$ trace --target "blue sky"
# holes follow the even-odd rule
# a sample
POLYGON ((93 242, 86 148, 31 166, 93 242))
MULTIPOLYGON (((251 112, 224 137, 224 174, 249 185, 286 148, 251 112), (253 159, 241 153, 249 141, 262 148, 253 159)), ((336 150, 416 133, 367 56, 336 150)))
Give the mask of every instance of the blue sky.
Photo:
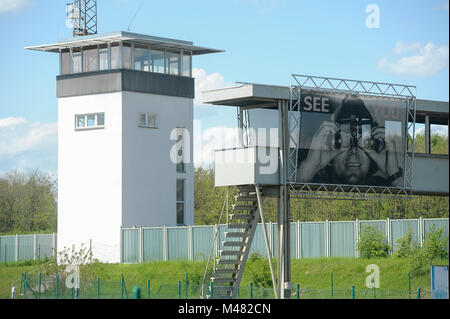
MULTIPOLYGON (((289 86, 291 73, 398 83, 416 85, 418 98, 448 101, 449 69, 448 65, 449 11, 449 0, 420 1, 416 0, 342 1, 326 0, 201 0, 179 1, 117 0, 98 0, 98 33, 126 30, 131 22, 131 32, 193 41, 196 45, 224 49, 225 53, 195 57, 194 62, 197 88, 215 88, 239 81, 283 85, 289 86), (373 3, 379 7, 379 28, 368 28, 366 6, 373 3)), ((0 0, 0 27, 3 31, 0 58, 0 172, 15 168, 39 168, 46 171, 56 171, 57 138, 56 134, 57 108, 55 78, 58 72, 58 55, 24 50, 25 46, 52 43, 72 35, 65 23, 65 1, 23 0, 0 0)), ((219 126, 234 127, 236 123, 234 108, 195 106, 195 119, 201 120, 203 131, 213 130, 219 126)))

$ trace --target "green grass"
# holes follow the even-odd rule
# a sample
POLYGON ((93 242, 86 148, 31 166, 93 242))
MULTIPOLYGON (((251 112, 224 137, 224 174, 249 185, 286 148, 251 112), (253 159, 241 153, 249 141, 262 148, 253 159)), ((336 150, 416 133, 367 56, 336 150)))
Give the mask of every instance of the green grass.
MULTIPOLYGON (((329 298, 331 291, 331 273, 333 273, 333 288, 336 296, 340 290, 345 289, 347 297, 351 292, 351 287, 354 286, 359 296, 366 290, 365 281, 368 274, 365 270, 368 264, 377 264, 380 269, 380 290, 379 297, 382 291, 408 291, 408 265, 405 259, 390 257, 389 258, 367 259, 341 258, 325 258, 292 260, 291 266, 294 289, 298 283, 302 289, 320 292, 317 296, 321 298, 329 298)), ((169 286, 174 299, 178 295, 178 281, 182 282, 183 297, 185 274, 188 273, 190 285, 200 285, 206 262, 173 261, 175 262, 157 262, 137 264, 95 264, 92 273, 93 278, 99 277, 104 297, 110 293, 115 293, 116 298, 120 298, 120 285, 121 275, 124 275, 128 296, 132 295, 133 286, 138 285, 142 288, 142 296, 146 297, 147 289, 147 280, 150 280, 152 295, 155 296, 162 286, 166 290, 169 286)), ((267 287, 266 292, 271 294, 270 283, 270 270, 267 260, 250 258, 247 265, 241 284, 242 297, 247 298, 249 294, 249 283, 252 282, 254 287, 267 287)), ((24 262, 0 266, 0 299, 10 298, 11 292, 11 283, 20 278, 22 272, 30 272, 39 268, 39 264, 34 262, 24 262)), ((411 278, 412 295, 415 296, 417 288, 421 287, 424 296, 429 296, 430 284, 429 271, 419 276, 411 278)), ((95 297, 96 284, 92 283, 90 296, 95 297)), ((448 260, 433 262, 437 264, 448 264, 448 260)), ((254 296, 258 297, 256 288, 254 296)))

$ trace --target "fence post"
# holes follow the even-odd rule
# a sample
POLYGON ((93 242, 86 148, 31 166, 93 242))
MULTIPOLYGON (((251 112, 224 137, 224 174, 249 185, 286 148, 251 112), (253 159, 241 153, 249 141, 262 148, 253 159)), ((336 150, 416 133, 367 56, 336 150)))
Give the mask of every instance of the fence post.
POLYGON ((210 299, 213 299, 214 296, 213 291, 213 282, 210 282, 210 299))
POLYGON ((181 299, 181 281, 178 281, 178 299, 181 299))
POLYGON ((56 299, 58 299, 59 295, 59 275, 57 272, 56 277, 56 299))
POLYGON ((100 299, 100 279, 101 278, 97 277, 97 299, 100 299))
POLYGON ((301 243, 301 224, 299 220, 297 220, 297 259, 301 259, 302 258, 301 243))
POLYGON ((300 286, 297 282, 296 289, 297 287, 297 291, 296 295, 297 299, 300 299, 300 286))
POLYGON ((41 299, 41 279, 42 281, 41 276, 41 272, 39 272, 38 275, 38 298, 41 299))
POLYGON ((411 279, 410 272, 408 272, 408 285, 409 299, 411 299, 411 279))
POLYGON ((355 257, 358 258, 359 258, 359 253, 358 248, 360 236, 360 224, 359 219, 356 219, 355 222, 355 257))
POLYGON ((251 281, 249 285, 250 285, 250 299, 253 299, 253 285, 251 281))
POLYGON ((150 292, 150 280, 147 280, 147 299, 150 299, 150 295, 151 297, 150 292))
POLYGON ((123 299, 124 287, 124 281, 123 274, 121 274, 121 299, 123 299))
POLYGON ((390 255, 394 254, 393 253, 393 248, 391 234, 391 223, 390 218, 387 218, 386 221, 386 233, 388 244, 391 248, 390 251, 390 255))
POLYGON ((189 286, 188 277, 188 273, 186 273, 185 278, 185 283, 186 295, 186 299, 188 299, 188 284, 189 286))
POLYGON ((333 287, 334 289, 333 284, 333 272, 331 272, 331 298, 334 299, 334 294, 333 287))
POLYGON ((352 290, 351 288, 352 294, 352 299, 355 299, 355 286, 352 286, 352 290))
POLYGON ((35 232, 33 235, 33 260, 36 260, 37 258, 37 236, 35 232))
POLYGON ((165 226, 163 226, 163 257, 164 261, 167 261, 168 259, 168 242, 167 227, 165 226))
POLYGON ((139 286, 135 286, 133 290, 133 298, 136 299, 140 299, 140 288, 139 286))
POLYGON ((417 299, 421 299, 421 288, 419 288, 421 287, 417 288, 417 299))
POLYGON ((189 225, 188 228, 188 237, 189 253, 188 257, 190 261, 192 261, 194 260, 193 255, 194 248, 193 237, 193 232, 192 225, 189 225))
POLYGON ((142 227, 139 227, 139 251, 138 262, 141 263, 143 262, 143 231, 142 227))
POLYGON ((330 246, 329 225, 329 220, 326 220, 325 223, 325 257, 330 257, 330 246))
POLYGON ((24 291, 23 289, 24 293, 24 299, 26 299, 27 283, 27 276, 25 271, 24 276, 24 283, 23 281, 24 287, 24 291))
POLYGON ((119 256, 120 263, 123 263, 124 261, 124 256, 123 258, 124 252, 123 254, 124 248, 123 231, 124 231, 122 227, 120 229, 120 258, 119 256))
POLYGON ((16 263, 18 261, 19 247, 19 239, 17 233, 15 236, 15 259, 14 259, 16 263))
POLYGON ((421 248, 423 246, 424 234, 424 227, 423 218, 421 217, 419 217, 419 234, 418 232, 419 238, 419 242, 421 248))
POLYGON ((52 252, 54 253, 54 257, 57 256, 57 242, 56 233, 52 233, 52 252))

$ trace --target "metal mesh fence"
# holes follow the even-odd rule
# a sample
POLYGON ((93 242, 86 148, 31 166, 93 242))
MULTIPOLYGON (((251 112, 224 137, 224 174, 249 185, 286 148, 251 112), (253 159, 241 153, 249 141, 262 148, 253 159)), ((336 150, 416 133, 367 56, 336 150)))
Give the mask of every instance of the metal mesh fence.
MULTIPOLYGON (((16 299, 132 299, 134 284, 127 283, 124 278, 116 281, 104 281, 99 278, 86 280, 80 280, 80 285, 78 289, 69 287, 67 278, 61 278, 56 275, 45 276, 38 273, 23 274, 16 295, 16 299)), ((318 289, 298 286, 293 287, 290 298, 295 299, 421 299, 430 297, 430 291, 419 288, 415 290, 401 289, 356 289, 352 287, 344 289, 340 288, 318 289)), ((139 284, 141 299, 200 299, 201 292, 200 285, 182 281, 175 283, 152 285, 150 281, 139 284)), ((241 286, 238 290, 237 299, 275 299, 274 289, 270 287, 257 287, 251 284, 241 286)), ((204 299, 218 299, 217 296, 211 295, 209 287, 204 290, 204 299)))

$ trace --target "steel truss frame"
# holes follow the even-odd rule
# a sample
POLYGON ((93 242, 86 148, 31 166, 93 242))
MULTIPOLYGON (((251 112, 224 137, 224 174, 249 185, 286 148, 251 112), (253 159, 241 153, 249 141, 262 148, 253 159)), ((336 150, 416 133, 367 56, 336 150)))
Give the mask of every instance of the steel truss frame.
POLYGON ((362 199, 389 198, 410 199, 412 194, 414 162, 416 110, 416 86, 389 83, 365 81, 304 75, 291 74, 289 114, 289 136, 290 150, 288 156, 288 179, 289 189, 293 197, 304 197, 338 199, 362 199), (404 151, 405 155, 404 166, 404 178, 403 187, 381 187, 354 185, 333 185, 297 182, 298 152, 300 145, 301 113, 300 108, 302 89, 306 89, 321 92, 360 95, 381 98, 392 98, 404 100, 406 107, 406 124, 404 128, 404 151), (408 136, 410 131, 412 135, 408 136))
POLYGON ((74 16, 70 17, 73 21, 73 36, 81 36, 97 34, 97 0, 73 0, 73 3, 68 4, 68 6, 73 6, 74 16))

